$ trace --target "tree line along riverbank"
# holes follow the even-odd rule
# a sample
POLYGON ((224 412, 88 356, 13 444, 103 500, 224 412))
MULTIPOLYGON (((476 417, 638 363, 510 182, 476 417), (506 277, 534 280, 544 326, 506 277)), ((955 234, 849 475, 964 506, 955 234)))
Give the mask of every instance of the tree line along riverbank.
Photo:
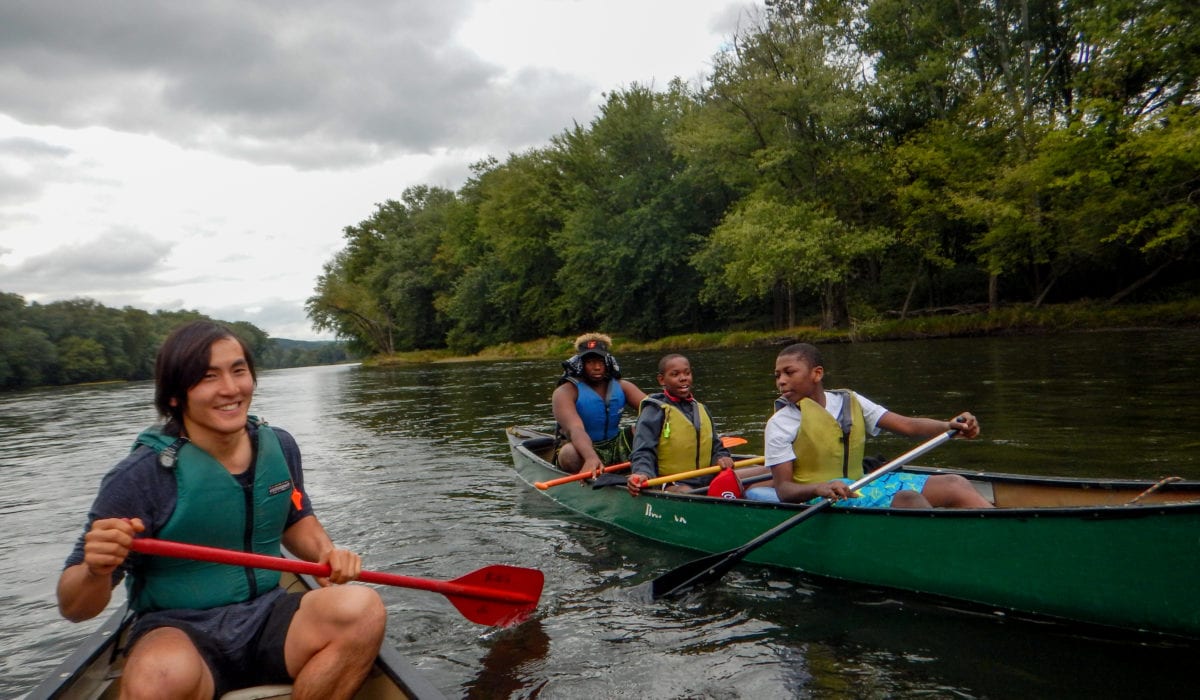
MULTIPOLYGON (((1087 302, 1053 305, 1011 305, 995 309, 969 306, 922 310, 906 318, 879 318, 857 322, 847 329, 822 329, 817 322, 785 329, 732 329, 724 331, 675 334, 651 340, 637 340, 613 333, 615 353, 676 351, 724 347, 754 347, 784 345, 793 342, 829 343, 862 342, 993 335, 1053 333, 1134 328, 1200 328, 1200 298, 1177 302, 1116 306, 1087 302)), ((367 366, 384 366, 396 364, 514 359, 566 358, 573 353, 574 335, 492 345, 472 355, 456 354, 449 350, 413 351, 371 356, 363 361, 367 366)), ((584 332, 603 329, 579 329, 584 332)))

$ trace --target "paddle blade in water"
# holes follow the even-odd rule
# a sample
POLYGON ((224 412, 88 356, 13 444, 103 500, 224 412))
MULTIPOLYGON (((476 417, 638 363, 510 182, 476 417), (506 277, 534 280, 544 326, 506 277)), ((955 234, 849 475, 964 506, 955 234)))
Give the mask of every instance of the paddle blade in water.
POLYGON ((536 569, 497 564, 482 568, 450 581, 418 578, 395 574, 363 571, 358 577, 359 581, 392 585, 438 592, 446 597, 464 617, 479 624, 505 626, 519 623, 531 615, 536 608, 544 583, 543 573, 536 569))
POLYGON ((650 582, 650 595, 655 601, 664 597, 680 595, 699 585, 705 584, 720 578, 739 562, 740 558, 729 552, 722 552, 689 562, 662 575, 650 582))
POLYGON ((544 584, 544 576, 540 570, 504 565, 492 565, 455 579, 450 583, 472 588, 487 590, 491 593, 487 598, 475 597, 469 593, 457 594, 448 591, 443 594, 464 617, 473 622, 493 626, 508 626, 518 624, 531 616, 536 609, 544 584), (512 602, 497 600, 493 591, 497 588, 524 596, 527 600, 523 602, 512 602))

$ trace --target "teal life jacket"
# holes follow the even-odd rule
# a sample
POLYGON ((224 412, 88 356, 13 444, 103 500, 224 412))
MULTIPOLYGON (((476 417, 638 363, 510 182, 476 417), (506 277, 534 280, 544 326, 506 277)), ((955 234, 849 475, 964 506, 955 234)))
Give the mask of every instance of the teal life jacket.
MULTIPOLYGON (((185 439, 167 435, 156 427, 142 432, 133 446, 146 445, 159 454, 158 468, 173 469, 177 485, 177 505, 166 523, 154 536, 170 540, 280 557, 282 533, 286 526, 294 485, 278 438, 266 423, 251 415, 250 419, 257 427, 253 483, 246 488, 221 463, 185 439)), ((278 586, 280 572, 161 556, 145 556, 137 575, 126 578, 131 607, 138 612, 175 608, 206 609, 250 600, 278 586)))

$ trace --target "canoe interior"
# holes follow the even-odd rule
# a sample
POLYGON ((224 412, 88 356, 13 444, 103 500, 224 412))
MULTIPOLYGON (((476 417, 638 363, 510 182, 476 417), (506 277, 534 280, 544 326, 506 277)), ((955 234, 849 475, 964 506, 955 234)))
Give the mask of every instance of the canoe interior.
MULTIPOLYGON (((126 608, 122 606, 28 696, 25 700, 115 700, 118 696, 118 681, 125 658, 116 652, 123 643, 127 631, 126 608)), ((444 700, 445 696, 416 671, 399 653, 385 644, 365 684, 354 697, 358 700, 444 700)), ((223 696, 223 700, 243 700, 291 697, 290 685, 252 688, 234 691, 223 696)), ((318 585, 311 577, 282 573, 281 584, 290 591, 306 591, 318 585)))
MULTIPOLYGON (((1071 508, 1170 504, 1200 501, 1200 482, 1168 477, 1158 481, 1102 479, 1083 479, 1021 475, 909 466, 902 471, 924 474, 958 474, 968 479, 977 491, 1000 509, 1047 508, 1071 508)), ((552 458, 553 440, 551 436, 526 429, 513 428, 514 435, 523 439, 522 445, 537 457, 548 462, 552 458)), ((754 455, 735 455, 735 459, 744 459, 754 455)), ((691 498, 709 498, 698 493, 691 498)))

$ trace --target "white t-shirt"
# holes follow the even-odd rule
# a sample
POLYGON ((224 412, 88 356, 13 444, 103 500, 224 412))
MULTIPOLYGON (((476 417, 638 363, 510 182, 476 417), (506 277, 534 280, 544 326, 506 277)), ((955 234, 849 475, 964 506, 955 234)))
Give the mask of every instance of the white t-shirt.
MULTIPOLYGON (((801 420, 801 410, 794 404, 788 402, 785 406, 774 413, 768 421, 764 433, 765 446, 764 451, 765 464, 769 467, 797 459, 792 444, 800 430, 801 420)), ((888 410, 859 394, 855 394, 863 411, 866 431, 870 436, 879 435, 878 421, 888 410)), ((825 410, 835 418, 839 415, 844 399, 844 394, 825 391, 825 410)))

